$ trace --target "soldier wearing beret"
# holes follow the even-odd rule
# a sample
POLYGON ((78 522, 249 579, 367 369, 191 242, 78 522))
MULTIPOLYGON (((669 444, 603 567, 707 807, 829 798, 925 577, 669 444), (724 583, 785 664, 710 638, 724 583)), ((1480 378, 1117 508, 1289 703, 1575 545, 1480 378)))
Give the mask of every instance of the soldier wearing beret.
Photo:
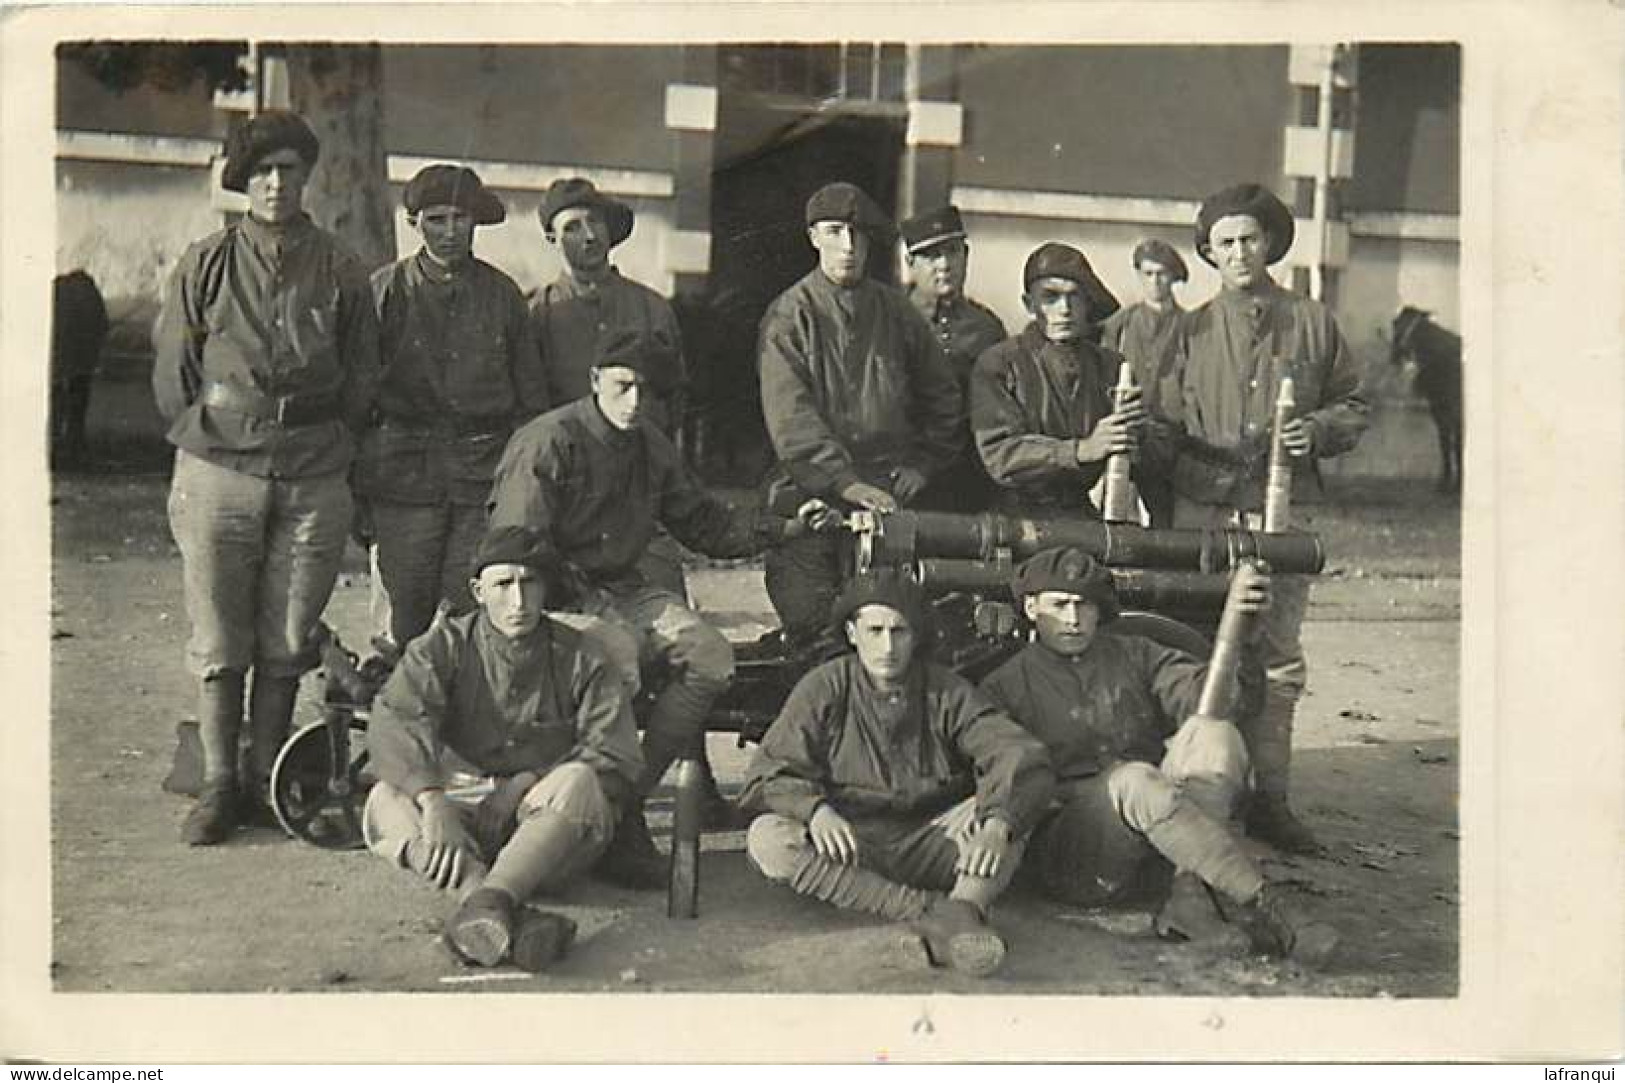
POLYGON ((557 556, 533 530, 512 526, 493 529, 478 545, 471 565, 476 611, 438 622, 410 645, 376 699, 367 740, 378 779, 368 797, 362 824, 369 848, 398 867, 412 871, 462 898, 445 925, 444 940, 460 958, 491 967, 510 959, 525 969, 540 970, 565 950, 575 930, 570 919, 523 906, 535 891, 557 891, 592 865, 611 839, 620 804, 633 788, 642 768, 628 690, 612 662, 590 639, 543 612, 557 556), (482 775, 477 804, 454 792, 458 773, 482 775))
POLYGON ((371 415, 379 372, 377 323, 365 270, 335 237, 314 225, 303 210, 303 191, 318 157, 318 141, 304 121, 290 112, 265 111, 235 130, 227 144, 222 184, 247 195, 250 209, 242 220, 191 246, 169 280, 155 332, 154 395, 177 451, 169 504, 171 526, 182 555, 186 605, 193 629, 186 655, 200 686, 199 729, 205 761, 203 791, 182 828, 183 839, 196 846, 222 842, 259 797, 291 720, 299 678, 317 663, 319 618, 329 598, 352 524, 353 502, 348 479, 357 439, 371 415), (252 670, 246 776, 238 769, 238 751, 246 678, 252 670))
MULTIPOLYGON (((763 414, 779 465, 769 483, 768 503, 786 513, 809 496, 883 513, 911 503, 952 460, 960 443, 961 395, 932 329, 902 294, 865 276, 869 253, 877 238, 889 243, 892 226, 868 195, 854 185, 838 181, 816 191, 805 206, 806 233, 819 264, 772 303, 762 320, 758 345, 763 414)), ((789 641, 796 646, 813 642, 825 629, 828 609, 844 580, 839 541, 823 536, 805 538, 768 554, 765 585, 789 641)))
MULTIPOLYGON (((1194 658, 1145 638, 1110 631, 1119 607, 1110 571, 1077 549, 1050 549, 1023 563, 1011 587, 1034 631, 1034 640, 984 680, 981 690, 1047 746, 1059 780, 1058 807, 1035 831, 1025 863, 1049 895, 1073 905, 1100 906, 1123 898, 1135 890, 1146 859, 1158 855, 1176 868, 1172 893, 1155 922, 1159 933, 1172 938, 1205 939, 1227 932, 1225 917, 1241 926, 1253 947, 1314 963, 1323 962, 1337 942, 1333 930, 1307 920, 1278 888, 1266 885, 1260 870, 1227 826, 1246 781, 1247 758, 1241 737, 1229 722, 1195 714, 1207 670, 1194 658)), ((1247 613, 1268 609, 1268 579, 1249 567, 1241 604, 1247 613)))
MULTIPOLYGON (((900 228, 909 278, 909 295, 916 308, 932 326, 954 372, 962 396, 967 397, 971 368, 980 353, 1006 338, 1005 326, 991 310, 965 295, 964 288, 968 268, 969 244, 959 209, 950 204, 902 222, 900 228)), ((967 430, 954 463, 934 480, 926 502, 947 510, 979 512, 991 505, 995 491, 967 430)))
POLYGON ((646 419, 651 381, 672 363, 669 344, 625 332, 607 341, 591 373, 592 395, 552 410, 522 427, 512 438, 497 469, 490 505, 492 526, 524 526, 535 530, 557 550, 568 585, 563 603, 599 619, 596 628, 631 685, 637 685, 639 666, 655 666, 670 677, 654 699, 643 739, 644 769, 629 796, 629 808, 600 869, 607 877, 636 888, 663 884, 665 871, 641 812, 643 802, 677 756, 703 757, 704 726, 711 707, 732 676, 735 661, 729 641, 680 596, 648 578, 639 565, 658 526, 685 544, 714 558, 752 555, 824 523, 827 507, 809 500, 789 519, 737 509, 707 492, 688 470, 671 441, 646 419))
MULTIPOLYGON (((1201 205, 1196 226, 1196 252, 1221 273, 1221 292, 1185 319, 1178 364, 1177 419, 1183 427, 1182 448, 1173 469, 1175 526, 1260 525, 1275 403, 1281 378, 1292 376, 1298 412, 1282 435, 1303 483, 1318 477, 1313 463, 1352 450, 1367 425, 1369 409, 1361 390, 1363 371, 1327 307, 1277 285, 1267 269, 1287 254, 1295 232, 1291 212, 1274 194, 1254 183, 1218 191, 1201 205)), ((1288 851, 1313 852, 1319 845, 1288 805, 1291 740, 1296 706, 1308 674, 1300 637, 1309 586, 1306 577, 1282 576, 1277 580, 1273 605, 1263 621, 1257 650, 1266 673, 1267 693, 1262 713, 1244 727, 1260 790, 1249 810, 1249 830, 1288 851)))
POLYGON ((931 962, 985 976, 1001 964, 1006 945, 987 921, 987 912, 1015 874, 1026 836, 1049 801, 1054 779, 1043 746, 954 672, 929 660, 929 608, 918 585, 890 571, 854 576, 832 608, 832 620, 853 651, 816 667, 797 684, 755 754, 740 803, 758 816, 747 834, 747 853, 757 870, 801 895, 894 920, 912 920, 931 962))
MULTIPOLYGON (((1184 312, 1174 295, 1174 285, 1188 280, 1188 270, 1180 254, 1165 241, 1151 237, 1137 243, 1131 258, 1143 299, 1114 313, 1102 324, 1102 344, 1121 353, 1132 363, 1146 410, 1154 418, 1168 413, 1162 402, 1166 396, 1178 397, 1178 388, 1172 384, 1178 356, 1180 322, 1184 312)), ((1167 479, 1142 470, 1137 486, 1154 528, 1172 526, 1172 489, 1167 479)))
POLYGON ((1103 315, 1096 298, 1105 291, 1083 254, 1072 246, 1051 242, 1034 249, 1023 267, 1023 300, 1033 320, 1018 334, 982 354, 971 374, 971 426, 980 456, 991 477, 1004 491, 1003 503, 1018 510, 1075 509, 1099 517, 1089 495, 1112 453, 1136 451, 1146 416, 1138 393, 1114 410, 1112 392, 1123 357, 1088 340, 1089 327, 1103 315))
POLYGON ((377 401, 377 423, 363 442, 357 473, 357 496, 365 503, 367 531, 375 541, 378 578, 388 602, 388 627, 379 630, 400 648, 427 628, 439 604, 459 613, 472 607, 467 568, 483 530, 492 474, 514 428, 547 407, 545 380, 522 295, 510 277, 472 254, 475 228, 504 221, 505 207, 470 168, 437 163, 420 170, 406 185, 403 198, 409 224, 423 240, 419 252, 375 272, 371 280, 380 324, 383 374, 377 401))

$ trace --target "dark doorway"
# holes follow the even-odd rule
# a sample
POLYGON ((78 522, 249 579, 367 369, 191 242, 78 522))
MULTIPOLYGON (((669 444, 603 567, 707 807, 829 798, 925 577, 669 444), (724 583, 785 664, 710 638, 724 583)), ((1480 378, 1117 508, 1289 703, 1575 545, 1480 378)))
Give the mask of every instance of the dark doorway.
MULTIPOLYGON (((761 415, 756 367, 756 337, 760 319, 772 300, 815 266, 815 254, 806 239, 803 215, 806 199, 825 183, 844 179, 866 190, 887 213, 895 213, 904 130, 902 116, 811 113, 784 108, 783 102, 765 103, 750 95, 722 95, 715 139, 711 218, 712 266, 701 312, 690 312, 686 351, 693 359, 695 405, 700 415, 701 446, 695 450, 697 462, 710 479, 722 484, 755 485, 772 463, 761 415)), ((895 262, 889 245, 875 245, 871 250, 870 276, 894 282, 895 262)))

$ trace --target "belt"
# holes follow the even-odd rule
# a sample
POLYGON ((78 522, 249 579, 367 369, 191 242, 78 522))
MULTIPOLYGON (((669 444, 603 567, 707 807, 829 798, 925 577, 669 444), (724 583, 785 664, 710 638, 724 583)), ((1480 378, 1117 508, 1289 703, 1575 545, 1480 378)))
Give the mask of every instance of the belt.
POLYGON ((466 437, 492 435, 508 435, 513 429, 513 420, 511 414, 495 415, 451 415, 434 419, 385 416, 381 422, 382 427, 427 434, 466 437))
POLYGON ((205 383, 199 401, 206 406, 230 411, 292 427, 313 425, 332 420, 339 416, 339 398, 332 393, 318 393, 275 396, 233 384, 210 381, 205 383))

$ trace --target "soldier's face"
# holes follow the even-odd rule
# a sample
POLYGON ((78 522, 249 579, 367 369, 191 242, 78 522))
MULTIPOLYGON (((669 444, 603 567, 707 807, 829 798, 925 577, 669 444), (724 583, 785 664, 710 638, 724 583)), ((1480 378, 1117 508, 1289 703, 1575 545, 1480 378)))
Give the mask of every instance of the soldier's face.
POLYGON ((846 634, 852 644, 865 671, 878 683, 890 685, 901 681, 906 674, 916 648, 916 636, 906 617, 897 610, 885 605, 873 604, 861 607, 846 624, 846 634))
POLYGON ((447 205, 434 205, 422 209, 416 217, 414 225, 422 240, 425 251, 437 262, 446 266, 457 266, 467 262, 472 256, 472 247, 475 224, 472 213, 459 207, 447 205))
POLYGON ((622 366, 595 367, 591 372, 591 385, 599 410, 613 427, 623 431, 628 431, 638 427, 643 418, 643 402, 647 388, 645 378, 634 369, 622 366))
POLYGON ((1143 298, 1150 304, 1161 307, 1171 300, 1174 282, 1172 273, 1163 264, 1147 259, 1140 262, 1137 270, 1143 298))
POLYGON ((1070 657, 1082 654, 1095 639, 1100 613, 1098 606, 1078 595, 1059 591, 1041 591, 1024 596, 1023 605, 1025 613, 1034 626, 1040 643, 1059 654, 1070 657))
POLYGON ((1223 285, 1235 289, 1253 289, 1267 281, 1267 260, 1269 241, 1267 233, 1256 219, 1247 215, 1232 215, 1220 219, 1211 227, 1209 235, 1209 254, 1217 265, 1223 285))
POLYGON ((312 169, 298 152, 289 147, 271 152, 259 159, 251 170, 245 186, 251 216, 268 223, 284 223, 296 217, 302 212, 302 197, 312 169))
POLYGON ((1056 343, 1070 342, 1081 337, 1085 329, 1088 304, 1083 288, 1075 281, 1058 277, 1044 277, 1036 280, 1022 299, 1029 312, 1037 322, 1045 338, 1056 343))
POLYGON ((808 237, 818 254, 819 266, 823 274, 838 286, 855 286, 864 276, 870 245, 869 238, 863 230, 846 221, 826 220, 815 223, 808 230, 808 237))
POLYGON ((942 299, 955 299, 962 295, 968 267, 968 246, 962 238, 955 238, 908 256, 908 264, 913 285, 917 293, 942 299))
POLYGON ((484 568, 471 582, 471 591, 476 602, 480 604, 493 627, 506 638, 517 638, 527 635, 537 628, 543 615, 544 593, 543 581, 538 573, 528 566, 515 564, 492 564, 484 568))
POLYGON ((566 264, 575 272, 590 272, 603 269, 608 263, 610 247, 610 235, 605 216, 595 207, 577 206, 564 209, 555 214, 550 223, 551 236, 559 246, 566 264))

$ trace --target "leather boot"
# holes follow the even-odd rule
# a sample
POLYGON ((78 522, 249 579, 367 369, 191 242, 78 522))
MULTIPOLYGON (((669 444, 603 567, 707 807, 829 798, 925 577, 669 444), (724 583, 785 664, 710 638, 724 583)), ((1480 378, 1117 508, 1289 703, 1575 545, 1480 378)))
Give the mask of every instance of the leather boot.
POLYGON ((241 728, 244 676, 239 672, 226 672, 200 681, 199 718, 199 736, 204 758, 203 784, 197 801, 183 822, 181 839, 190 845, 215 845, 230 836, 238 821, 237 747, 241 728))
POLYGON ((460 960, 489 968, 498 965, 508 957, 513 939, 514 901, 507 893, 482 887, 465 898, 447 920, 442 934, 445 944, 460 960))
POLYGON ((932 904, 942 896, 935 893, 895 882, 871 870, 855 865, 846 865, 826 859, 809 848, 791 873, 787 883, 796 893, 832 904, 837 907, 872 914, 888 920, 917 920, 924 917, 932 904))
POLYGON ((256 670, 253 675, 249 697, 249 742, 246 750, 241 789, 245 803, 245 819, 264 820, 270 809, 269 791, 270 777, 277 757, 289 734, 299 686, 299 677, 265 675, 256 670))
POLYGON ((1254 773, 1255 793, 1248 807, 1246 826, 1249 835, 1288 853, 1311 855, 1322 851, 1321 845, 1309 828, 1299 820, 1288 805, 1291 758, 1296 699, 1271 687, 1265 694, 1263 707, 1246 736, 1254 773))
POLYGON ((1311 919, 1289 898, 1280 885, 1269 884, 1239 910, 1238 919, 1257 949, 1266 954, 1289 957, 1309 967, 1318 968, 1328 962, 1338 946, 1340 935, 1332 925, 1311 919))
POLYGON ((1250 945, 1250 939, 1243 930, 1225 920, 1222 910, 1207 885, 1191 872, 1181 871, 1174 875, 1168 898, 1154 920, 1155 933, 1164 939, 1188 941, 1229 954, 1243 953, 1250 945))
POLYGON ((932 966, 948 966, 977 977, 986 977, 997 971, 1002 964, 1007 950, 1004 941, 986 921, 982 912, 969 902, 951 898, 939 898, 921 919, 913 924, 912 929, 919 939, 932 966))
POLYGON ((1310 829, 1298 819, 1288 804, 1284 794, 1261 793, 1254 796, 1249 804, 1246 825, 1248 836, 1269 844, 1282 852, 1310 856, 1322 853, 1325 848, 1310 829))
POLYGON ((702 792, 702 829, 707 832, 724 832, 744 830, 749 826, 750 818, 741 812, 736 805, 722 794, 702 738, 692 756, 700 766, 702 792))
POLYGON ((640 796, 624 813, 617 824, 614 836, 593 870, 601 878, 613 884, 636 890, 657 890, 667 883, 668 859, 656 848, 644 816, 643 801, 640 796))
POLYGON ((521 906, 513 924, 510 953, 513 964, 525 971, 533 973, 541 972, 565 954, 573 943, 577 932, 577 923, 565 915, 535 908, 521 906))

